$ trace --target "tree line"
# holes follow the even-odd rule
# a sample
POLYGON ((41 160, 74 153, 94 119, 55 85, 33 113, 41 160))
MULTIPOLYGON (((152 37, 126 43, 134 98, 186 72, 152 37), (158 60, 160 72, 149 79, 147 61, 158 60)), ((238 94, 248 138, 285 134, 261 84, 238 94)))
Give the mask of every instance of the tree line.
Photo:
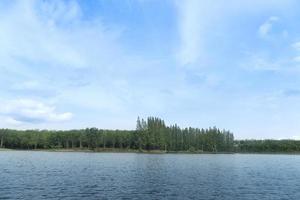
POLYGON ((65 131, 59 130, 24 130, 0 129, 0 148, 23 149, 87 149, 94 150, 117 149, 126 150, 147 151, 156 150, 168 152, 188 152, 234 152, 234 136, 230 131, 224 130, 220 130, 215 127, 206 129, 193 128, 191 127, 183 129, 176 125, 167 126, 162 119, 155 117, 148 117, 146 120, 137 118, 136 130, 109 130, 94 128, 90 128, 75 130, 69 130, 65 131))
POLYGON ((266 152, 270 153, 281 152, 291 153, 296 152, 300 152, 300 141, 298 140, 271 140, 265 139, 267 140, 236 140, 235 143, 235 150, 236 152, 255 153, 262 153, 266 152))

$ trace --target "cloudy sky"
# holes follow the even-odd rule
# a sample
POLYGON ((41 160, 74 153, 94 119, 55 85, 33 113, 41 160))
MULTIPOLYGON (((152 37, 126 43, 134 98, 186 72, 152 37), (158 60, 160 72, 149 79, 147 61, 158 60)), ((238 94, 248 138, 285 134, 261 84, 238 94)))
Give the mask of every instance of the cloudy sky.
POLYGON ((232 130, 237 138, 300 138, 300 2, 295 0, 271 0, 267 1, 255 0, 218 0, 214 1, 182 0, 121 0, 62 1, 22 0, 17 1, 3 0, 0 3, 0 127, 22 129, 66 129, 92 127, 120 129, 134 129, 137 116, 160 116, 169 124, 177 123, 181 126, 206 127, 215 126, 232 130))

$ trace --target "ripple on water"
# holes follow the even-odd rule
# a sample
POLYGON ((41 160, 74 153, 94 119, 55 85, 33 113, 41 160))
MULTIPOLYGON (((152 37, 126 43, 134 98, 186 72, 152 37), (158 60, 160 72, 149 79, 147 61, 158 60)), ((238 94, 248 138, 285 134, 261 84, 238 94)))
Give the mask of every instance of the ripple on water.
POLYGON ((103 153, 66 153, 13 151, 13 152, 0 152, 0 199, 94 199, 199 199, 230 200, 234 199, 255 200, 300 199, 300 156, 290 155, 174 155, 162 155, 103 153))

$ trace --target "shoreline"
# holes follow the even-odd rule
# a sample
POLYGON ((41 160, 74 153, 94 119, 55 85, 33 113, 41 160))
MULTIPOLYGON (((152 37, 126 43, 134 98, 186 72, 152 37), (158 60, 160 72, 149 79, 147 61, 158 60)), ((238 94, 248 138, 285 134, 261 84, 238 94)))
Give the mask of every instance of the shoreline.
POLYGON ((96 150, 84 149, 16 149, 0 148, 0 152, 13 151, 44 152, 49 152, 70 153, 126 153, 147 154, 185 154, 210 155, 214 154, 218 155, 223 154, 239 154, 243 155, 243 154, 264 155, 300 155, 300 152, 198 152, 178 151, 170 151, 152 150, 148 151, 144 150, 143 151, 135 150, 114 149, 100 149, 96 150))

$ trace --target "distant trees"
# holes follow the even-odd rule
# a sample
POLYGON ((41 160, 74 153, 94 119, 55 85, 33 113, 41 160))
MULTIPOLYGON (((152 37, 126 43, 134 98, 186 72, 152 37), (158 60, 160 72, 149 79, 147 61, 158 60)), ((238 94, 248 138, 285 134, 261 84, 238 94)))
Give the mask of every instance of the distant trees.
POLYGON ((231 132, 224 130, 220 130, 215 127, 207 129, 189 128, 182 129, 177 125, 166 126, 165 122, 161 119, 156 117, 149 117, 145 120, 138 117, 136 125, 136 130, 106 130, 94 128, 89 128, 77 130, 59 131, 37 130, 28 130, 24 131, 18 130, 0 129, 0 147, 16 149, 28 149, 75 148, 83 148, 96 150, 99 149, 106 149, 115 148, 119 149, 150 150, 157 150, 173 152, 181 151, 202 152, 230 152, 234 150, 234 138, 231 132))
POLYGON ((3 148, 5 136, 7 131, 6 129, 2 129, 2 131, 0 133, 0 148, 3 148))
POLYGON ((151 150, 179 151, 201 151, 218 152, 233 151, 234 138, 232 133, 228 131, 222 130, 221 132, 218 128, 201 129, 189 127, 189 128, 182 129, 177 125, 166 126, 163 120, 158 118, 150 117, 146 121, 142 119, 138 118, 137 123, 137 128, 136 130, 138 135, 139 147, 140 149, 151 150))
POLYGON ((89 128, 77 130, 71 130, 65 131, 59 130, 55 131, 43 130, 22 130, 0 129, 0 148, 23 149, 68 149, 72 148, 98 150, 108 150, 115 149, 147 151, 156 150, 170 152, 248 152, 258 153, 263 152, 300 152, 300 141, 292 140, 234 140, 233 134, 229 131, 219 129, 215 127, 204 129, 194 128, 190 127, 182 129, 177 124, 168 126, 165 123, 162 119, 155 117, 149 117, 145 120, 138 117, 136 124, 136 130, 107 130, 95 128, 89 128))
POLYGON ((300 152, 300 141, 298 140, 237 140, 234 145, 235 147, 235 151, 238 152, 251 152, 255 153, 268 152, 270 153, 275 152, 291 152, 289 153, 296 152, 300 152))

